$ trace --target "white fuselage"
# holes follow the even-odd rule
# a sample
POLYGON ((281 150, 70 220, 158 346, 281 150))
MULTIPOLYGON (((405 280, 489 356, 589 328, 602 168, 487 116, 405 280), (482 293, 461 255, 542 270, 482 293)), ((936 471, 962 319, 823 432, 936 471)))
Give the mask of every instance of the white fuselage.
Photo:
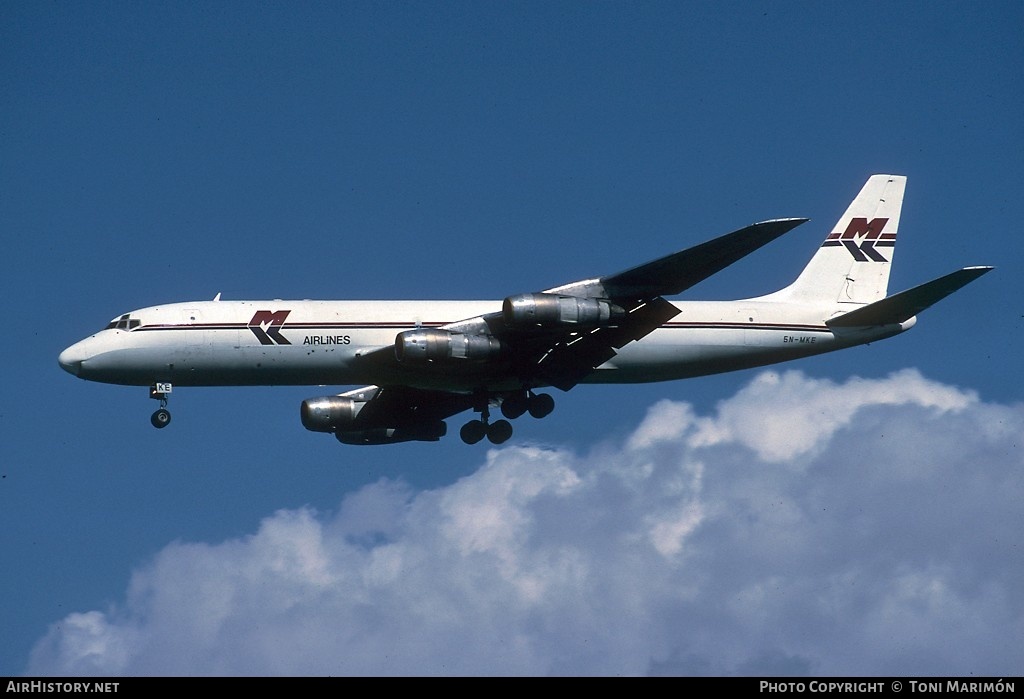
MULTIPOLYGON (((508 376, 469 371, 452 371, 452 366, 431 371, 406 367, 379 350, 392 346, 398 333, 420 327, 435 327, 501 310, 501 301, 211 301, 169 304, 136 310, 62 352, 59 362, 66 370, 84 379, 126 385, 152 385, 163 381, 182 386, 247 385, 304 385, 397 384, 449 390, 500 389, 512 387, 508 376), (374 362, 365 359, 376 351, 374 362)), ((589 383, 629 383, 672 380, 759 366, 826 352, 889 337, 912 326, 915 318, 898 325, 840 330, 827 327, 823 321, 834 306, 787 303, 760 298, 737 301, 674 302, 680 314, 640 340, 629 343, 582 381, 589 383)))

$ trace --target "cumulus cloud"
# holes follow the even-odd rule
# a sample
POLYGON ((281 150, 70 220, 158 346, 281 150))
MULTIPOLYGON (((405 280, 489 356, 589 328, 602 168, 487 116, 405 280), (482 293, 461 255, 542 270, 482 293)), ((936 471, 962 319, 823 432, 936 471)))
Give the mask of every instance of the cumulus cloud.
POLYGON ((580 454, 566 449, 516 446, 490 450, 478 471, 449 486, 419 492, 400 482, 381 481, 344 496, 337 511, 283 510, 269 515, 252 535, 220 543, 171 543, 134 574, 125 598, 112 608, 72 614, 54 625, 33 649, 28 674, 280 674, 383 675, 518 674, 1015 675, 1024 664, 1024 563, 1019 541, 1022 524, 1024 406, 987 404, 974 394, 904 371, 883 379, 820 380, 795 372, 762 374, 707 416, 685 403, 656 403, 628 439, 580 454))

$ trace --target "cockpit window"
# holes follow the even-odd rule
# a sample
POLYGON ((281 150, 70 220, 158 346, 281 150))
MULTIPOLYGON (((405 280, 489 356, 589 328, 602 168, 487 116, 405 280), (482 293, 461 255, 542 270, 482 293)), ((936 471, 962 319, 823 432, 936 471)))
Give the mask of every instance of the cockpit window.
POLYGON ((132 330, 139 326, 141 321, 137 319, 130 318, 130 314, 125 314, 113 320, 107 325, 105 329, 109 329, 132 330))

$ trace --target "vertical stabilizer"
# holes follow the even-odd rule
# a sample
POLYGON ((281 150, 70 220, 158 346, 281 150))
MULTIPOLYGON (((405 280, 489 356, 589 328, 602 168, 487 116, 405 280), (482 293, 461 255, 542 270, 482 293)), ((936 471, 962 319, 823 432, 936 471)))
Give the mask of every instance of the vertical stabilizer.
POLYGON ((802 302, 835 303, 839 309, 849 309, 885 298, 906 182, 906 176, 880 174, 871 176, 796 281, 777 295, 788 300, 802 302))

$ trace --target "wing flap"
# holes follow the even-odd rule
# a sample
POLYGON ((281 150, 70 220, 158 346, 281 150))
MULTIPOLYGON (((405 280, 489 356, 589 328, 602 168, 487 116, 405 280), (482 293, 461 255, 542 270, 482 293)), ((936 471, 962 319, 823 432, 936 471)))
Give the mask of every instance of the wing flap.
POLYGON ((564 391, 569 390, 596 368, 616 355, 616 349, 620 349, 628 343, 642 338, 678 314, 679 310, 674 305, 662 298, 658 297, 634 309, 623 323, 613 327, 598 328, 567 341, 558 343, 537 363, 537 375, 545 382, 564 391))

